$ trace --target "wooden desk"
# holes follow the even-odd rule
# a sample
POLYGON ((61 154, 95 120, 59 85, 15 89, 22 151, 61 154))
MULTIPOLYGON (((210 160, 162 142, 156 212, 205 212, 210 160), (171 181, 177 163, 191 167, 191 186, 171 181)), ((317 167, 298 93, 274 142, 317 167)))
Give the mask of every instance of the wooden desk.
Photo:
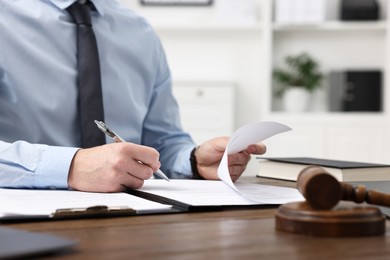
MULTIPOLYGON (((53 256, 56 259, 178 259, 203 259, 207 260, 222 259, 342 259, 390 259, 390 227, 387 222, 387 232, 385 236, 373 237, 345 238, 328 238, 310 237, 276 231, 274 225, 274 215, 276 208, 269 207, 262 209, 240 210, 200 213, 188 213, 97 219, 54 221, 6 224, 6 226, 32 231, 42 232, 64 236, 78 240, 79 244, 73 251, 53 256)), ((293 187, 294 183, 277 183, 293 187)))

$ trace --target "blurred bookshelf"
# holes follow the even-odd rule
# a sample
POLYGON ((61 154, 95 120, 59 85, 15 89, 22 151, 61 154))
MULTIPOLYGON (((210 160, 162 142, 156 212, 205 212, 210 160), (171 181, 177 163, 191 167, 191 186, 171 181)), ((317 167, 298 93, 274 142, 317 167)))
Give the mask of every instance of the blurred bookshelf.
POLYGON ((334 0, 322 1, 325 5, 325 13, 322 21, 310 22, 277 22, 276 5, 277 0, 263 1, 263 8, 267 9, 270 14, 267 21, 263 21, 264 34, 268 33, 268 51, 271 55, 267 60, 269 72, 262 84, 270 87, 264 89, 262 103, 262 120, 271 120, 284 123, 292 127, 293 131, 274 140, 268 142, 272 149, 268 150, 268 156, 305 156, 360 161, 390 163, 390 139, 387 134, 390 129, 390 117, 388 104, 390 100, 388 81, 390 59, 389 22, 387 18, 388 9, 387 0, 378 1, 381 11, 379 19, 371 21, 341 21, 338 17, 341 0, 334 0), (273 68, 282 66, 284 57, 304 51, 315 57, 324 73, 325 79, 322 88, 312 98, 312 105, 306 110, 302 112, 288 112, 284 110, 281 98, 274 94, 275 83, 272 77, 273 68), (382 105, 379 111, 331 111, 329 107, 329 91, 331 83, 329 77, 331 71, 350 71, 357 71, 376 70, 383 74, 380 102, 382 105))
MULTIPOLYGON (((277 121, 288 125, 294 129, 288 133, 275 137, 268 141, 269 145, 267 156, 306 156, 369 162, 390 163, 390 138, 387 134, 390 130, 390 96, 388 76, 390 69, 390 23, 387 17, 389 6, 386 0, 379 0, 381 11, 379 21, 341 21, 338 16, 341 0, 325 0, 325 15, 320 21, 287 23, 276 21, 276 0, 250 0, 246 1, 228 0, 215 0, 211 6, 190 8, 186 7, 143 7, 132 0, 121 0, 148 19, 160 37, 165 47, 175 81, 208 82, 232 82, 235 86, 235 110, 233 130, 250 121, 265 120, 277 121), (321 68, 327 74, 332 71, 355 70, 380 70, 383 74, 381 104, 381 111, 330 111, 327 103, 329 83, 325 80, 324 86, 316 94, 308 111, 297 113, 285 112, 280 100, 275 94, 272 70, 281 64, 286 55, 307 51, 319 61, 321 68), (233 18, 229 21, 226 14, 221 17, 220 10, 226 10, 225 3, 232 10, 234 5, 247 4, 253 7, 252 17, 248 22, 233 18)), ((323 0, 308 0, 313 4, 323 0)), ((300 0, 283 0, 295 3, 300 0)))

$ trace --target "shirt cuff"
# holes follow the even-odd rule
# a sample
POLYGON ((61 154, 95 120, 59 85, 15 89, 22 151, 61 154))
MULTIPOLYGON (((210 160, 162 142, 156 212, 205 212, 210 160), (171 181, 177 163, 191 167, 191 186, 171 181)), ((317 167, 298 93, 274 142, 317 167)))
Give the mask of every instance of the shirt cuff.
POLYGON ((42 155, 40 164, 36 171, 36 175, 35 186, 38 188, 51 188, 68 189, 68 175, 70 166, 72 161, 75 154, 80 148, 69 147, 65 147, 49 146, 46 150, 42 155))
POLYGON ((186 148, 180 152, 180 154, 176 161, 174 165, 174 173, 176 173, 177 174, 172 174, 171 178, 192 178, 193 174, 191 168, 190 159, 190 155, 195 146, 191 145, 186 148))

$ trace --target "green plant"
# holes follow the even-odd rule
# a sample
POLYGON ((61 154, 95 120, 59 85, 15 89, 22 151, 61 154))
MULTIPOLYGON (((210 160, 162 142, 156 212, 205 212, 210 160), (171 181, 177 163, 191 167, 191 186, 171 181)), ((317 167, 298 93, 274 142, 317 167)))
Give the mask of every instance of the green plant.
POLYGON ((285 62, 289 70, 275 68, 273 72, 273 77, 279 84, 280 89, 277 94, 281 94, 287 89, 293 87, 301 87, 311 92, 320 87, 323 79, 323 74, 319 70, 319 65, 311 56, 306 53, 300 53, 302 54, 288 56, 285 58, 285 62))

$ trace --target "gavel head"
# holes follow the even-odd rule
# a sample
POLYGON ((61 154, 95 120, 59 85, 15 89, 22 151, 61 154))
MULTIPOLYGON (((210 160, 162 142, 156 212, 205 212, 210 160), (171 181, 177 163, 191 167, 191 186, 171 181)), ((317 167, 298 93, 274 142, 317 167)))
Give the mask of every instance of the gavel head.
POLYGON ((303 195, 310 206, 316 209, 321 209, 325 210, 333 208, 342 198, 342 188, 340 182, 334 177, 327 172, 322 168, 318 166, 313 165, 307 167, 302 170, 298 176, 297 181, 298 191, 303 195))

